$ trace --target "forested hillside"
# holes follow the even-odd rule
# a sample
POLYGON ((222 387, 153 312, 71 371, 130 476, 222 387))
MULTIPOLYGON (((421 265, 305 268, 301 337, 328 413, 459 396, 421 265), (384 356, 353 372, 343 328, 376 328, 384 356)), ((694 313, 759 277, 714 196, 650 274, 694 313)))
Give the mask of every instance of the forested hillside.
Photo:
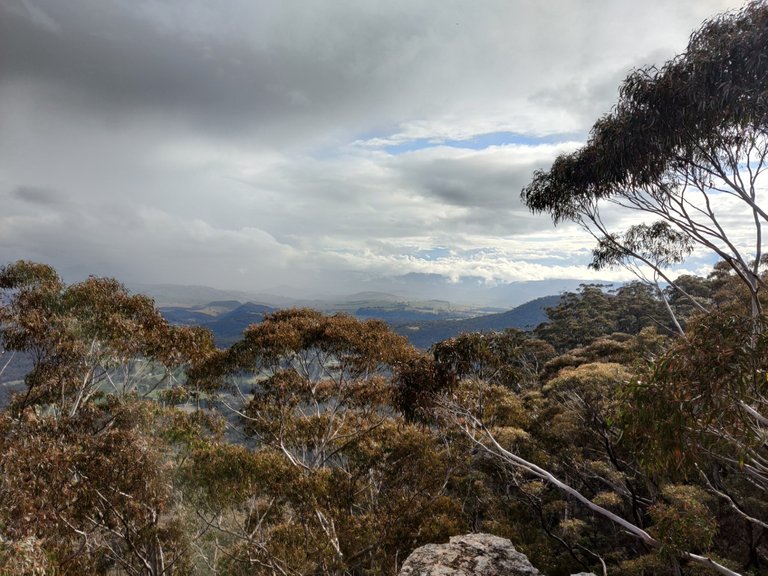
POLYGON ((400 323, 392 323, 396 332, 404 336, 417 348, 427 349, 437 342, 469 332, 490 331, 499 331, 511 328, 522 330, 531 330, 546 320, 546 307, 555 305, 561 297, 553 295, 535 299, 506 312, 480 315, 473 318, 458 320, 442 320, 400 323))
POLYGON ((747 424, 761 424, 727 409, 740 399, 759 410, 749 385, 728 379, 764 357, 744 344, 753 337, 739 279, 718 266, 708 278, 689 279, 713 310, 708 315, 670 298, 688 337, 674 336, 659 296, 639 283, 610 294, 590 285, 564 296, 533 334, 518 331, 470 333, 439 343, 426 353, 417 350, 381 322, 299 309, 270 313, 229 349, 216 349, 208 330, 169 326, 144 296, 128 294, 115 280, 97 279, 66 286, 48 266, 20 262, 2 268, 0 285, 10 297, 2 312, 4 358, 13 350, 26 351, 35 361, 25 387, 3 412, 1 516, 3 529, 2 560, 10 574, 26 566, 70 572, 181 573, 390 573, 414 547, 468 531, 487 531, 512 538, 548 574, 566 574, 605 563, 626 574, 665 573, 687 554, 711 553, 740 565, 764 566, 765 534, 753 526, 767 515, 757 477, 750 479, 746 460, 727 473, 735 445, 745 459, 763 449, 747 424), (619 525, 598 521, 570 490, 642 530, 651 540, 638 540, 619 525), (708 436, 715 421, 734 437, 708 436), (569 484, 566 492, 550 481, 549 475, 569 484), (721 386, 702 397, 702 384, 721 386))
MULTIPOLYGON (((432 301, 428 302, 408 301, 384 294, 376 294, 366 301, 351 300, 344 302, 322 302, 322 308, 308 307, 323 310, 328 313, 347 312, 361 320, 376 319, 385 321, 398 333, 404 336, 416 347, 425 349, 442 340, 465 332, 503 330, 510 328, 531 330, 546 320, 545 308, 557 303, 561 297, 555 295, 538 298, 506 312, 490 313, 485 309, 467 306, 456 306, 444 301, 432 301), (393 301, 384 303, 381 298, 388 296, 393 301)), ((202 326, 212 331, 218 347, 228 347, 237 341, 246 327, 263 319, 265 315, 278 309, 266 305, 247 302, 243 304, 237 301, 223 301, 188 307, 161 307, 160 312, 171 324, 182 326, 202 326)))
POLYGON ((307 309, 251 310, 257 318, 229 348, 217 347, 210 329, 169 324, 148 297, 129 293, 117 280, 95 277, 67 285, 51 266, 20 260, 0 268, 0 371, 12 353, 30 358, 31 369, 0 414, 0 574, 73 574, 392 575, 415 547, 469 532, 486 532, 511 539, 543 573, 555 576, 584 572, 627 575, 760 574, 768 573, 768 342, 762 226, 767 222, 762 175, 768 152, 768 4, 754 1, 741 11, 715 17, 694 34, 685 53, 661 67, 634 71, 623 84, 615 110, 598 121, 587 144, 536 175, 522 195, 529 208, 583 225, 597 237, 593 267, 624 266, 636 272, 639 280, 610 293, 593 284, 566 294, 547 309, 547 320, 532 331, 467 332, 420 351, 383 322, 307 309), (618 232, 608 229, 601 210, 607 201, 610 211, 623 207, 656 220, 618 232), (720 260, 705 276, 675 275, 673 267, 697 250, 714 253, 720 260), (728 234, 734 201, 752 215, 750 244, 728 234))

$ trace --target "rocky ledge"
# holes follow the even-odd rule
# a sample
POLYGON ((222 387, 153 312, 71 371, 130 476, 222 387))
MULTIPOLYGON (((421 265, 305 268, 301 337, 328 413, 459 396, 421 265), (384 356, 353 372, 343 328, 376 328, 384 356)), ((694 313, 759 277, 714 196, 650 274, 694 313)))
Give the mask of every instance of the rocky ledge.
POLYGON ((543 576, 531 563, 525 555, 517 551, 509 540, 489 534, 478 533, 452 537, 447 544, 429 544, 414 550, 402 566, 399 576, 543 576))

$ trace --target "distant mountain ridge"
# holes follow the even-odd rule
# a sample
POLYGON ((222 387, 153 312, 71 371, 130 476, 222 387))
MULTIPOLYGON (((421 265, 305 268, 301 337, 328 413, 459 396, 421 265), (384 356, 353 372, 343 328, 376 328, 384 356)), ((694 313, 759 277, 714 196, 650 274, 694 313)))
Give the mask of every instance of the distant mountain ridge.
POLYGON ((217 346, 222 347, 229 347, 240 338, 243 332, 249 325, 260 322, 266 314, 276 311, 276 308, 251 302, 242 303, 233 300, 215 301, 205 305, 200 305, 187 308, 179 306, 163 307, 159 309, 168 322, 176 325, 191 326, 201 326, 209 329, 214 335, 217 346))
POLYGON ((308 307, 324 310, 357 301, 398 302, 435 301, 452 302, 455 308, 463 307, 493 309, 497 311, 509 310, 541 296, 578 290, 579 284, 595 282, 595 279, 558 279, 489 283, 478 277, 453 280, 434 274, 409 273, 398 277, 372 279, 366 282, 350 281, 348 287, 353 290, 358 289, 357 293, 331 291, 324 287, 307 294, 289 286, 252 291, 222 289, 196 285, 152 284, 128 283, 128 287, 131 291, 152 297, 160 307, 193 307, 219 301, 253 302, 277 308, 298 307, 308 307))
POLYGON ((266 315, 277 310, 268 306, 247 302, 237 308, 218 317, 206 325, 214 334, 219 345, 224 345, 229 346, 240 339, 244 330, 250 325, 261 322, 266 315))
MULTIPOLYGON (((538 298, 505 312, 497 312, 493 309, 456 306, 447 301, 435 300, 409 302, 403 301, 394 296, 378 293, 362 293, 351 296, 360 299, 339 303, 335 307, 326 302, 321 310, 325 312, 345 312, 362 319, 380 319, 388 323, 398 333, 407 337, 413 345, 425 349, 435 343, 465 332, 488 331, 499 331, 511 328, 531 330, 547 319, 545 308, 556 305, 561 297, 556 295, 538 298)), ((177 325, 202 326, 212 331, 218 346, 228 347, 241 338, 243 332, 249 325, 260 322, 265 316, 279 308, 252 302, 241 303, 235 300, 223 300, 190 307, 177 306, 161 307, 160 311, 169 322, 177 325)))
POLYGON ((552 295, 538 298, 505 312, 484 315, 462 320, 426 322, 399 325, 394 327, 397 333, 406 336, 414 346, 425 349, 438 342, 457 336, 462 333, 473 332, 501 331, 512 328, 525 331, 532 330, 542 323, 547 321, 546 308, 552 307, 558 304, 560 300, 560 295, 552 295))

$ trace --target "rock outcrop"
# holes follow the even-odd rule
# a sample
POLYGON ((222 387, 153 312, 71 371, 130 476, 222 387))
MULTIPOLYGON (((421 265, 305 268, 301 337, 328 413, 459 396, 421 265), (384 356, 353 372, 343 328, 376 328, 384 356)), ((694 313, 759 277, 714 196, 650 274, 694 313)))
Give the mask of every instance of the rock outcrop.
POLYGON ((399 576, 541 576, 540 572, 532 566, 525 555, 517 551, 509 540, 488 534, 469 534, 450 538, 448 544, 429 544, 414 550, 402 566, 399 576))

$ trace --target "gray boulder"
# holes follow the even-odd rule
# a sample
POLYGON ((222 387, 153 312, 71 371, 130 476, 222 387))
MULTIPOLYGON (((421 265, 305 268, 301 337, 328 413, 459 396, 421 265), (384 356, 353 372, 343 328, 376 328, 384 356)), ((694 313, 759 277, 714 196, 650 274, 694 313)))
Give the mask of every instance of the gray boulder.
POLYGON ((452 537, 448 544, 429 544, 416 549, 407 559, 399 572, 399 576, 541 576, 540 572, 532 566, 525 555, 517 551, 509 540, 488 534, 479 533, 452 537))

